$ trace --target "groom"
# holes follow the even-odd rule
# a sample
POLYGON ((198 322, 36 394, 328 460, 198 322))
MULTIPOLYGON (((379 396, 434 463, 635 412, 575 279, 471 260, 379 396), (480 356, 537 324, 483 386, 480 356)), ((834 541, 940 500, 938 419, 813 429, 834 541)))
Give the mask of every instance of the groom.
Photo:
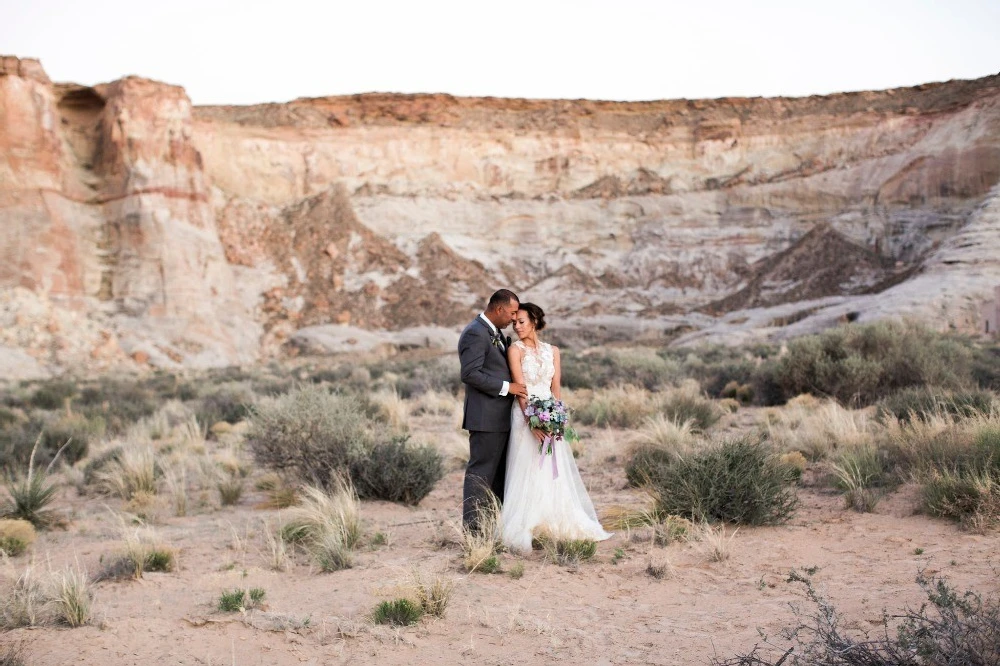
POLYGON ((485 310, 463 330, 458 343, 462 381, 465 385, 465 401, 462 427, 470 432, 470 455, 464 483, 463 510, 463 523, 467 529, 475 526, 478 508, 487 498, 487 493, 491 491, 502 503, 504 486, 508 439, 511 427, 511 413, 512 399, 516 396, 528 397, 526 385, 512 382, 506 356, 511 340, 500 332, 514 321, 519 307, 518 297, 511 290, 501 289, 492 295, 485 310))

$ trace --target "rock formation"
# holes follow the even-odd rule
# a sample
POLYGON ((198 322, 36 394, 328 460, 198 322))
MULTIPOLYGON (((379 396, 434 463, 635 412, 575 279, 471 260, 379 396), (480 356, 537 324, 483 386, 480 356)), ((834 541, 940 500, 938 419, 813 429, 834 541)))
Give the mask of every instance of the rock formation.
POLYGON ((471 317, 494 286, 510 286, 556 315, 554 332, 567 338, 663 337, 687 329, 683 342, 778 337, 811 331, 842 320, 914 314, 937 326, 971 329, 1000 275, 1000 76, 882 91, 803 98, 690 100, 631 103, 372 94, 243 107, 192 107, 181 88, 132 77, 96 87, 51 83, 37 61, 0 59, 0 357, 18 358, 18 368, 109 365, 133 358, 159 365, 221 365, 318 345, 318 340, 390 339, 418 326, 434 326, 416 337, 446 346, 452 329, 471 317))

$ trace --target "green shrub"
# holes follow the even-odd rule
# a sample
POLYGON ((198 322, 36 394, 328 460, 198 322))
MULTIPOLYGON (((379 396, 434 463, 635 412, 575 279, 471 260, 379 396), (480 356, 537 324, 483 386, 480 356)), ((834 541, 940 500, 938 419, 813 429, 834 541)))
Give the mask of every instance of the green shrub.
POLYGON ((692 422, 696 430, 704 431, 716 423, 721 417, 721 410, 710 400, 683 390, 668 393, 664 401, 661 411, 668 419, 677 423, 692 422))
POLYGON ((934 415, 947 415, 966 418, 979 414, 988 414, 996 405, 995 396, 991 391, 978 390, 970 391, 950 391, 927 387, 910 387, 896 392, 882 399, 878 405, 878 417, 884 421, 886 417, 893 417, 901 421, 908 421, 913 417, 924 420, 934 415))
POLYGON ((53 380, 44 383, 34 390, 29 400, 29 404, 35 408, 47 410, 54 410, 63 408, 68 401, 77 395, 77 383, 63 380, 53 380))
POLYGON ((195 416, 199 422, 210 426, 220 421, 234 424, 247 418, 250 414, 255 397, 249 389, 241 385, 228 385, 216 389, 202 397, 195 416))
POLYGON ((218 604, 218 610, 225 612, 238 612, 258 608, 262 605, 265 595, 265 591, 261 588, 253 588, 249 590, 237 589, 229 591, 224 591, 221 595, 218 604))
POLYGON ((423 615, 423 610, 416 604, 405 597, 391 601, 383 601, 373 610, 372 621, 376 624, 389 624, 395 626, 409 626, 417 623, 423 615))
POLYGON ((408 436, 387 442, 376 444, 350 462, 350 476, 359 496, 364 499, 380 499, 410 505, 417 505, 444 475, 443 459, 438 450, 430 446, 415 446, 407 444, 408 436))
POLYGON ((0 552, 12 557, 22 554, 36 539, 35 527, 30 522, 20 519, 0 519, 0 552))
POLYGON ((370 414, 375 411, 358 396, 346 394, 333 394, 318 386, 309 386, 278 397, 261 400, 254 408, 246 441, 257 462, 277 470, 284 470, 295 474, 302 480, 325 486, 339 473, 346 470, 351 460, 364 454, 378 437, 383 436, 385 426, 370 414))
POLYGON ((587 399, 578 399, 578 404, 574 405, 571 418, 580 424, 604 427, 636 428, 657 412, 660 406, 658 398, 644 389, 628 385, 622 385, 594 391, 587 399))
POLYGON ((103 378, 94 385, 88 386, 81 391, 79 402, 84 413, 89 416, 103 416, 109 434, 121 434, 131 425, 154 413, 160 405, 160 398, 150 389, 142 385, 138 381, 125 379, 103 378))
POLYGON ((554 552, 556 561, 561 564, 572 566, 584 561, 592 559, 596 553, 597 545, 594 540, 586 539, 582 540, 557 540, 554 545, 554 552))
POLYGON ((724 522, 752 525, 780 524, 790 518, 797 504, 793 486, 794 476, 789 467, 783 464, 753 437, 738 438, 674 461, 663 469, 653 488, 656 495, 656 508, 660 514, 677 515, 697 521, 724 522))
POLYGON ((677 457, 675 453, 656 446, 641 446, 636 448, 628 460, 625 467, 626 477, 630 486, 637 487, 648 485, 657 486, 661 483, 669 468, 675 462, 677 457))
POLYGON ((972 365, 972 376, 978 386, 984 389, 1000 392, 1000 345, 995 344, 991 345, 975 345, 972 349, 973 358, 972 365))
POLYGON ((991 470, 963 469, 965 470, 945 471, 934 474, 923 486, 923 509, 931 515, 955 519, 967 528, 983 531, 998 524, 1000 520, 1000 476, 991 470))
POLYGON ((949 388, 960 388, 971 383, 971 351, 958 340, 944 336, 912 322, 881 321, 871 324, 842 326, 817 335, 800 338, 789 343, 787 354, 769 363, 755 389, 760 396, 767 395, 766 384, 772 382, 782 401, 803 393, 830 396, 845 404, 868 405, 891 393, 910 386, 933 385, 949 388))
POLYGON ((0 508, 0 518, 9 518, 25 520, 39 528, 48 527, 56 521, 56 516, 49 507, 54 500, 57 489, 57 485, 47 483, 47 477, 45 473, 35 469, 30 476, 11 482, 8 486, 10 500, 7 506, 0 508))
POLYGON ((570 389, 601 389, 623 384, 629 384, 651 390, 677 381, 681 376, 680 362, 661 356, 651 349, 641 348, 617 349, 584 355, 579 355, 567 350, 561 357, 561 384, 570 389))
POLYGON ((97 441, 104 435, 106 427, 103 417, 99 416, 88 417, 82 414, 70 414, 61 416, 47 423, 42 433, 42 439, 40 449, 42 456, 38 459, 43 463, 47 464, 55 453, 62 449, 61 459, 70 465, 86 457, 91 443, 97 441))

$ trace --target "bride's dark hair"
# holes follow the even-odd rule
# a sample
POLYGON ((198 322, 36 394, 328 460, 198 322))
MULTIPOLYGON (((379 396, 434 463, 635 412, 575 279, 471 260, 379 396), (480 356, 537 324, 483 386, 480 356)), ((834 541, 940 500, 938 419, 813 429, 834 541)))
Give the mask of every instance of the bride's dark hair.
POLYGON ((519 310, 522 310, 526 311, 530 320, 534 326, 536 331, 542 331, 545 327, 545 315, 543 310, 538 306, 532 303, 525 302, 519 304, 519 310))

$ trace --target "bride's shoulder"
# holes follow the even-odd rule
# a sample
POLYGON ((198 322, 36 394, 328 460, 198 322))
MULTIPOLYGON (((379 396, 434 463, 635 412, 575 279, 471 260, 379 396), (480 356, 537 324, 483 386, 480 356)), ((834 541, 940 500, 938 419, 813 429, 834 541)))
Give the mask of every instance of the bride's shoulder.
POLYGON ((548 349, 554 356, 558 356, 559 354, 559 348, 556 346, 548 343, 544 343, 548 349))

